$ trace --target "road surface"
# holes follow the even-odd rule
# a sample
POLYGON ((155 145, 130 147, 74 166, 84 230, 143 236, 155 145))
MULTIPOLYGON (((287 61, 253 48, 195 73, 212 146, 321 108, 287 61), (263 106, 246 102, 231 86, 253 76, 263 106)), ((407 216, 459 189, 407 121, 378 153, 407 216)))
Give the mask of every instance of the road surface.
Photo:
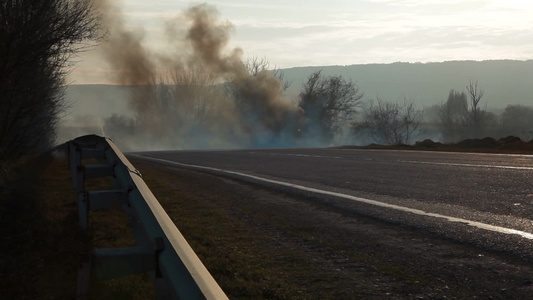
POLYGON ((192 166, 199 166, 231 171, 322 190, 330 191, 445 215, 533 233, 533 156, 525 155, 512 155, 460 153, 339 149, 276 149, 270 150, 144 152, 143 156, 162 159, 192 166))
MULTIPOLYGON (((232 151, 168 151, 135 153, 131 156, 155 163, 169 170, 188 169, 205 172, 289 196, 295 199, 306 199, 304 205, 297 204, 303 215, 308 214, 306 205, 313 203, 320 210, 340 213, 338 226, 331 217, 323 226, 331 228, 321 234, 323 239, 330 235, 338 239, 347 234, 357 236, 376 237, 374 242, 356 242, 346 238, 347 249, 364 245, 363 251, 369 251, 384 260, 393 256, 397 263, 430 276, 448 273, 440 268, 451 270, 442 285, 456 284, 459 277, 472 278, 481 274, 474 289, 490 285, 490 280, 502 281, 486 295, 498 290, 505 299, 504 285, 515 281, 518 296, 530 293, 533 289, 531 274, 533 259, 533 189, 531 185, 533 170, 533 157, 525 155, 507 155, 406 151, 344 149, 256 149, 232 151), (363 227, 361 223, 342 234, 333 234, 360 217, 385 224, 385 229, 366 229, 380 227, 363 227), (420 239, 411 237, 410 231, 429 237, 423 243, 411 242, 420 239), (478 252, 483 259, 464 259, 478 252), (409 262, 414 252, 419 263, 409 262), (384 243, 385 248, 374 248, 384 243)), ((293 212, 291 218, 297 219, 293 212)), ((304 222, 303 216, 298 222, 304 222)))

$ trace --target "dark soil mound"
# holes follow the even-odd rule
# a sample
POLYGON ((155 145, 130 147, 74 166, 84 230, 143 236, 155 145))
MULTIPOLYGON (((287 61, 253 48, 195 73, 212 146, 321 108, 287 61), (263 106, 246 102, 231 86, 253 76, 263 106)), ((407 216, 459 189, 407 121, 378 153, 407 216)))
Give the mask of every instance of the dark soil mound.
POLYGON ((499 140, 502 144, 507 145, 518 144, 522 144, 523 142, 520 137, 512 136, 508 136, 504 138, 502 138, 499 140))
POLYGON ((456 144, 456 146, 464 148, 495 148, 500 147, 501 143, 493 138, 489 137, 485 137, 487 138, 479 139, 468 139, 461 141, 456 144))
POLYGON ((432 141, 431 139, 427 139, 422 141, 417 141, 415 144, 415 146, 429 148, 435 148, 443 144, 440 144, 442 143, 432 141))

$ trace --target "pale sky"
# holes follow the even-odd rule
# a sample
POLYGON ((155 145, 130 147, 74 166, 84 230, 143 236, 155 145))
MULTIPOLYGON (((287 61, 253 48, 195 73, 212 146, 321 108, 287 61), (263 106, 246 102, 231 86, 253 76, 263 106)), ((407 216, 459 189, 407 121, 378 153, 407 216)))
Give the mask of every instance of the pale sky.
MULTIPOLYGON (((533 59, 533 1, 522 0, 344 0, 319 1, 315 0, 271 0, 267 1, 251 0, 208 1, 207 3, 217 8, 221 19, 231 22, 235 27, 229 47, 241 46, 246 56, 266 57, 273 65, 282 68, 305 66, 338 65, 403 62, 438 62, 454 60, 514 59, 521 60, 533 59)), ((203 2, 195 2, 171 0, 122 0, 122 7, 128 25, 135 29, 144 28, 146 43, 155 49, 161 47, 165 21, 173 19, 188 7, 203 2)), ((83 53, 76 68, 71 74, 68 81, 74 84, 101 83, 109 82, 104 73, 107 67, 104 61, 98 57, 97 50, 83 53)))

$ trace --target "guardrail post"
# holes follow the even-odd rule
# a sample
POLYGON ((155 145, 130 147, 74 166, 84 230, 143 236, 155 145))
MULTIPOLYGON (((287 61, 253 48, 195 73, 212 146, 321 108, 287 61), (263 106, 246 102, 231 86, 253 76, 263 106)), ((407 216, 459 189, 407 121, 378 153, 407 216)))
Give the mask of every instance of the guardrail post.
POLYGON ((84 186, 85 178, 84 166, 80 165, 79 164, 76 168, 76 172, 75 173, 76 175, 74 179, 74 185, 78 192, 81 192, 85 190, 84 186))
POLYGON ((104 190, 100 191, 91 191, 87 192, 87 196, 88 208, 89 211, 93 211, 111 207, 123 205, 127 203, 128 191, 126 190, 104 190))
MULTIPOLYGON (((81 164, 81 149, 76 145, 71 142, 69 144, 69 150, 70 148, 69 155, 69 165, 71 172, 72 175, 77 174, 77 170, 78 168, 81 164)), ((73 184, 79 191, 78 187, 77 176, 73 176, 73 184)))
POLYGON ((128 275, 148 272, 155 270, 156 259, 154 251, 147 247, 128 247, 126 248, 118 248, 96 249, 94 255, 94 260, 93 272, 99 279, 104 280, 111 279, 128 275))
POLYGON ((84 191, 80 191, 78 194, 78 206, 79 224, 82 229, 86 230, 88 227, 88 214, 89 210, 88 193, 84 191))
POLYGON ((90 211, 93 211, 103 209, 110 207, 119 206, 127 203, 127 190, 106 190, 102 191, 80 191, 78 194, 78 206, 79 224, 82 229, 86 230, 88 227, 88 215, 90 211))

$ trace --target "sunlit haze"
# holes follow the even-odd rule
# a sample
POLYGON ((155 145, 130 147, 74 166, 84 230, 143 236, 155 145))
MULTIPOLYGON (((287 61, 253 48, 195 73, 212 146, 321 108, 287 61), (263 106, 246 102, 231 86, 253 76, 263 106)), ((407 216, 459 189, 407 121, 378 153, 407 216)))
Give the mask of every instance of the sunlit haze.
MULTIPOLYGON (((267 58, 273 65, 282 68, 302 66, 349 65, 356 64, 405 62, 437 62, 455 60, 474 60, 507 59, 527 60, 533 58, 533 2, 527 1, 483 0, 460 1, 454 0, 406 0, 318 1, 314 0, 298 1, 258 1, 258 0, 209 1, 218 10, 220 18, 228 20, 234 27, 228 48, 242 47, 245 57, 254 56, 267 58)), ((169 51, 163 44, 165 22, 172 20, 184 10, 198 3, 185 1, 157 1, 126 0, 114 2, 122 9, 128 29, 144 32, 144 44, 155 51, 169 51)), ((111 70, 96 48, 81 55, 75 69, 70 73, 69 81, 76 84, 97 83, 111 83, 107 75, 111 70)))

